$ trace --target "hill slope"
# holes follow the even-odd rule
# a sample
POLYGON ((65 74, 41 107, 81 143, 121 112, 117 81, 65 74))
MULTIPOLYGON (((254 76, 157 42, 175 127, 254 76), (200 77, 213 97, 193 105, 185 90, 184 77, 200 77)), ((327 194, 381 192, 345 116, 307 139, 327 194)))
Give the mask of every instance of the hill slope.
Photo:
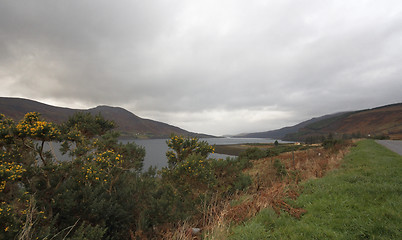
POLYGON ((379 136, 381 135, 388 136, 392 139, 402 139, 402 103, 395 104, 369 109, 346 113, 311 123, 302 128, 296 133, 286 135, 285 139, 292 140, 304 140, 308 137, 315 136, 326 135, 330 133, 339 134, 344 134, 360 136, 379 136))
POLYGON ((262 132, 248 133, 237 135, 233 137, 250 138, 265 138, 280 139, 284 139, 286 135, 294 133, 297 133, 299 129, 303 128, 310 124, 326 119, 335 117, 343 114, 345 113, 334 113, 336 114, 332 114, 326 115, 308 120, 300 123, 293 126, 285 127, 280 129, 262 132))
POLYGON ((339 134, 346 134, 360 136, 365 136, 369 135, 376 136, 381 135, 388 136, 393 139, 402 139, 402 103, 395 104, 359 111, 345 112, 330 114, 308 120, 293 126, 285 127, 280 129, 262 132, 246 133, 234 136, 234 137, 253 138, 267 138, 296 141, 304 141, 309 137, 324 136, 330 133, 339 134))
POLYGON ((207 135, 193 133, 171 125, 157 121, 141 118, 130 112, 120 107, 100 106, 86 110, 82 109, 74 109, 57 107, 31 100, 18 98, 12 98, 0 97, 0 113, 1 113, 16 120, 22 119, 27 112, 39 112, 46 120, 58 123, 68 120, 68 117, 79 111, 84 112, 89 112, 93 114, 97 114, 99 113, 107 119, 115 121, 118 127, 116 128, 121 132, 123 137, 134 137, 157 138, 163 138, 167 137, 172 133, 188 136, 211 137, 207 135))

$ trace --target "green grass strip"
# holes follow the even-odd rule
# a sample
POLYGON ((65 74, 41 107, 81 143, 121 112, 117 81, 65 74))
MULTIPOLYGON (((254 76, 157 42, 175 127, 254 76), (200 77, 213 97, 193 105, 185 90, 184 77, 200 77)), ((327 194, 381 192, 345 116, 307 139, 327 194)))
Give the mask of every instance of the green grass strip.
POLYGON ((306 209, 307 212, 299 221, 283 212, 278 218, 272 211, 267 209, 261 212, 254 218, 242 225, 236 226, 231 229, 232 234, 228 239, 402 239, 402 157, 371 140, 365 140, 358 143, 345 158, 340 169, 333 171, 324 178, 312 180, 305 183, 303 193, 292 205, 306 209))

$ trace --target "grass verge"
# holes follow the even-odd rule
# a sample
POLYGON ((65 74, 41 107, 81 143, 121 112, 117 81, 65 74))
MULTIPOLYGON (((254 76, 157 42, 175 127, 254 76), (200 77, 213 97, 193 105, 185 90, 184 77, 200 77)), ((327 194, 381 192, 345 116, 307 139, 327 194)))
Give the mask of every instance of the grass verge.
POLYGON ((341 168, 332 172, 323 178, 309 181, 305 183, 303 192, 296 201, 290 204, 308 211, 298 220, 283 212, 278 218, 270 209, 261 211, 258 215, 243 224, 232 227, 229 239, 402 239, 402 157, 390 151, 371 140, 366 140, 358 143, 356 147, 345 157, 341 168))

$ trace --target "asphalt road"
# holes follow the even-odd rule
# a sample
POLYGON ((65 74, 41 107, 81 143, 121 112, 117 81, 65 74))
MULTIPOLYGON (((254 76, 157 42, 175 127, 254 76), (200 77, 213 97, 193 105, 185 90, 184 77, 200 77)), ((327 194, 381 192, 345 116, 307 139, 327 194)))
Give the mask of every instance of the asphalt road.
POLYGON ((400 155, 402 155, 402 140, 376 140, 376 142, 380 144, 397 153, 400 155))

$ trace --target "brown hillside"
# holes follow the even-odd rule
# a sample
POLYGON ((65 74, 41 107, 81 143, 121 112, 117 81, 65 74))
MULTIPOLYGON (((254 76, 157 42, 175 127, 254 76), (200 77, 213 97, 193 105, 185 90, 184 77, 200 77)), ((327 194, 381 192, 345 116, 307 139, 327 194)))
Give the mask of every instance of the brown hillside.
POLYGON ((370 134, 373 135, 387 135, 394 138, 400 138, 397 136, 401 136, 402 132, 402 104, 399 104, 365 111, 357 112, 340 121, 336 130, 338 132, 351 134, 357 132, 366 135, 370 134))
POLYGON ((326 135, 330 133, 334 133, 339 135, 344 134, 356 134, 359 136, 387 136, 393 139, 402 139, 402 103, 390 105, 376 108, 353 112, 349 112, 342 115, 316 122, 301 129, 297 133, 287 136, 287 140, 305 140, 307 137, 314 136, 326 135))
POLYGON ((117 125, 117 130, 121 131, 123 137, 134 137, 157 138, 164 138, 169 137, 172 133, 176 134, 203 137, 208 135, 192 133, 177 127, 161 122, 141 118, 130 112, 124 109, 119 107, 99 106, 88 110, 78 109, 72 109, 53 106, 26 99, 16 98, 10 98, 0 97, 0 113, 12 118, 17 121, 23 118, 27 112, 39 112, 45 120, 58 123, 62 123, 75 113, 79 111, 85 112, 89 112, 92 114, 97 114, 99 113, 107 119, 115 121, 117 125))
POLYGON ((52 106, 46 104, 31 100, 18 98, 10 98, 0 97, 0 113, 1 113, 17 121, 23 118, 26 113, 31 112, 39 112, 46 120, 58 123, 60 123, 68 119, 69 116, 73 115, 77 111, 81 111, 77 109, 72 109, 52 106))
POLYGON ((128 135, 137 134, 153 136, 168 137, 172 133, 183 135, 192 135, 192 133, 174 126, 169 125, 165 123, 155 121, 141 118, 130 112, 122 108, 118 107, 98 106, 98 107, 87 110, 93 114, 101 113, 106 119, 113 120, 117 123, 118 129, 125 133, 131 133, 128 135))

